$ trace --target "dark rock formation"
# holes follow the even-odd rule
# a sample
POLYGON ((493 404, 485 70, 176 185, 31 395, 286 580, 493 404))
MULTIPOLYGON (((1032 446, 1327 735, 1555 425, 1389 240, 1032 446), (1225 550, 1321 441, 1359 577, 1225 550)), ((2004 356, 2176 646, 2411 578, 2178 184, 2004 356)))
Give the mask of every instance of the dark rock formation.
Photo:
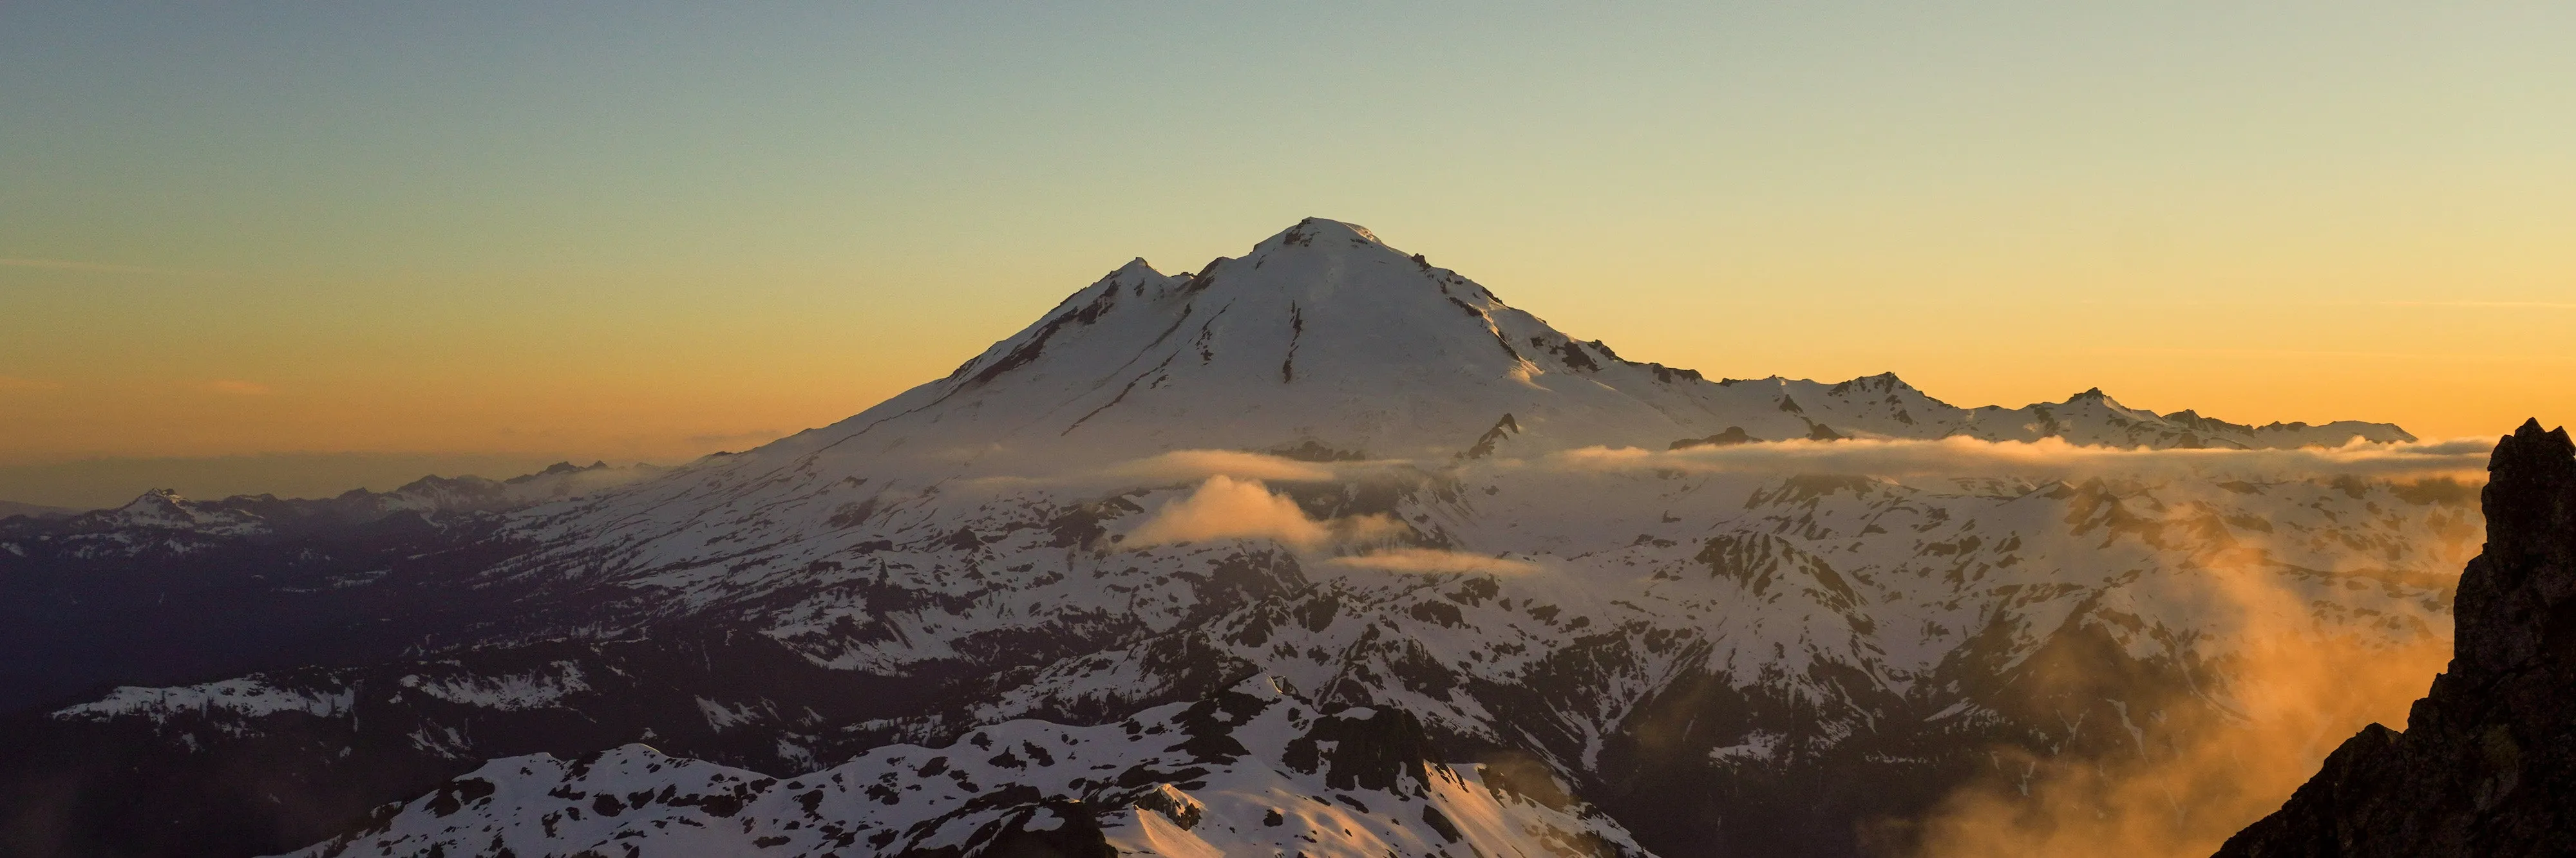
POLYGON ((2492 455, 2483 498, 2489 530, 2484 553, 2467 565, 2457 593, 2455 654, 2448 671, 2435 679, 2429 695, 2414 704, 2403 734, 2374 723, 2338 748, 2281 809, 2229 839, 2218 855, 2267 858, 2282 856, 2507 856, 2576 854, 2576 451, 2564 429, 2545 432, 2532 420, 2501 441, 2492 455))
POLYGON ((1680 439, 1670 443, 1668 450, 1679 450, 1702 446, 1724 446, 1747 443, 1754 441, 1740 426, 1729 426, 1725 431, 1703 438, 1680 439))

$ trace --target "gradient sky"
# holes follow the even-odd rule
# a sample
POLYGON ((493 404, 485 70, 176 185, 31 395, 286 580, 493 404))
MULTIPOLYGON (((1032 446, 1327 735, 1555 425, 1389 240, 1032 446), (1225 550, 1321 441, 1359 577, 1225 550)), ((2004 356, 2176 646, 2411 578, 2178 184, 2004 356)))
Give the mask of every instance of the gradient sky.
MULTIPOLYGON (((64 462, 325 453, 674 460, 836 420, 952 367, 1131 256, 1190 271, 1313 214, 1362 223, 1582 337, 1713 376, 1845 377, 1890 370, 1956 405, 2023 404, 2100 386, 2129 405, 2244 421, 2389 419, 2427 436, 2501 433, 2526 416, 2576 422, 2576 3, 1643 4, 824 4, 730 9, 651 3, 181 4, 0 3, 0 469, 71 475, 64 462)), ((0 483, 6 499, 80 503, 132 491, 58 476, 0 483)))

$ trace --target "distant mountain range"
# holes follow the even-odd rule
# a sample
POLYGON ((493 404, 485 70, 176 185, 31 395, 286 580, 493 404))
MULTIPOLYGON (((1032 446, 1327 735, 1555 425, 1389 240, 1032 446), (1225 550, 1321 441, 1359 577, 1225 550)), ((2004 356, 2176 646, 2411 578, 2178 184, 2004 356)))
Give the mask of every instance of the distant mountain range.
POLYGON ((423 523, 461 515, 504 512, 635 482, 669 469, 648 465, 614 467, 598 461, 586 467, 561 462, 538 472, 500 480, 472 476, 449 477, 427 476, 385 493, 356 489, 328 499, 283 499, 270 495, 238 495, 216 500, 189 500, 172 489, 151 489, 121 507, 84 512, 53 510, 14 531, 0 529, 0 533, 26 532, 82 543, 119 540, 147 533, 166 540, 172 531, 202 536, 282 536, 305 532, 329 532, 377 524, 396 518, 423 523))
POLYGON ((22 516, 42 518, 67 516, 79 512, 75 509, 4 501, 0 501, 0 519, 22 516))
POLYGON ((2243 618, 2206 582, 2224 577, 2291 594, 2295 622, 2317 634, 2402 642, 2446 635, 2453 578, 2481 534, 2474 487, 2281 470, 2249 451, 2405 450, 2414 437, 2388 423, 2246 424, 2130 409, 2097 390, 2022 408, 1949 406, 1886 374, 1844 381, 1711 380, 1567 336, 1466 279, 1347 224, 1313 218, 1199 271, 1166 276, 1138 260, 1111 273, 951 373, 833 425, 658 474, 403 490, 316 502, 192 502, 155 494, 117 510, 0 524, 0 575, 33 651, 81 670, 12 681, 29 708, 0 727, 0 797, 29 854, 510 854, 1169 855, 1304 854, 1846 855, 1905 849, 1903 826, 1967 780, 2001 776, 2006 756, 2109 760, 2145 755, 2225 718, 2243 618), (1973 473, 1883 475, 1797 457, 1861 448, 1976 457, 1973 473), (2076 473, 2064 452, 2145 449, 2191 465, 2149 473, 2076 473), (150 644, 86 663, 79 642, 124 629, 150 644), (216 660, 168 656, 223 634, 253 641, 216 660), (192 607, 152 614, 175 591, 192 607))

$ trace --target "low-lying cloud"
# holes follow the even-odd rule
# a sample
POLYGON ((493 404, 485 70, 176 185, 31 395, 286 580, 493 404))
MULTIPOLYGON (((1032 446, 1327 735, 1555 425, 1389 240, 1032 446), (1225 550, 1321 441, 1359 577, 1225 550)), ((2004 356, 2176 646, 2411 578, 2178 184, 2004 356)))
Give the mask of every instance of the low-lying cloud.
POLYGON ((1992 441, 1955 437, 1936 440, 1898 440, 1780 441, 1658 451, 1635 448, 1586 447, 1541 458, 1540 465, 1575 472, 1663 471, 1694 473, 1835 473, 1895 477, 1982 477, 2005 476, 2076 478, 2101 475, 2167 476, 2245 474, 2290 477, 2353 475, 2388 479, 2449 477, 2481 479, 2492 439, 2460 439, 2436 442, 2254 450, 2129 448, 2077 445, 2053 437, 2032 442, 1992 441))
MULTIPOLYGON (((2136 714, 2137 754, 2107 758, 2043 755, 2019 747, 1994 748, 1992 776, 1964 785, 1917 823, 1918 858, 1962 858, 1996 855, 2069 856, 2128 855, 2143 858, 2194 858, 2211 854, 2232 834, 2277 808, 2343 740, 2373 721, 2403 727, 2410 702, 2423 695, 2452 652, 2447 637, 2429 633, 2392 635, 2318 622, 2305 598, 2262 564, 2239 566, 2221 563, 2187 579, 2233 627, 2222 638, 2232 652, 2218 663, 2217 705, 2176 704, 2136 714)), ((2034 675, 2034 691, 2096 689, 2104 679, 2096 663, 2071 662, 2034 675)))
POLYGON ((1179 450, 1086 472, 1085 476, 1104 479, 1150 483, 1164 483, 1207 479, 1219 476, 1242 480, 1291 482, 1334 480, 1337 476, 1336 470, 1327 463, 1310 462, 1257 453, 1225 450, 1179 450))
MULTIPOLYGON (((1319 521, 1308 516, 1291 497, 1271 492, 1261 481, 1219 475, 1209 477, 1190 494, 1161 506, 1150 518, 1123 536, 1123 547, 1133 550, 1164 544, 1226 539, 1270 539, 1301 551, 1343 550, 1387 543, 1410 532, 1404 525, 1385 515, 1353 516, 1319 521)), ((1518 574, 1537 570, 1536 564, 1484 555, 1418 547, 1378 547, 1324 561, 1328 566, 1399 573, 1451 573, 1518 574)))
POLYGON ((1333 530, 1307 516, 1291 497, 1271 493, 1262 482, 1219 475, 1210 477, 1188 496, 1168 503, 1142 524, 1126 534, 1125 545, 1131 549, 1160 544, 1236 538, 1270 539, 1301 548, 1318 546, 1330 540, 1333 530))
MULTIPOLYGON (((1189 448, 1097 467, 1062 469, 1018 463, 1019 467, 1001 465, 1003 473, 974 479, 973 483, 991 486, 1064 486, 1096 488, 1158 486, 1192 483, 1219 476, 1239 480, 1294 483, 1346 481, 1380 474, 1410 464, 1399 460, 1316 462, 1246 451, 1189 448)), ((965 457, 984 453, 970 450, 965 457)))
POLYGON ((1385 549, 1358 555, 1335 557, 1326 562, 1331 565, 1347 568, 1406 573, 1469 573, 1511 575, 1536 571, 1539 566, 1528 561, 1437 549, 1404 547, 1385 549))

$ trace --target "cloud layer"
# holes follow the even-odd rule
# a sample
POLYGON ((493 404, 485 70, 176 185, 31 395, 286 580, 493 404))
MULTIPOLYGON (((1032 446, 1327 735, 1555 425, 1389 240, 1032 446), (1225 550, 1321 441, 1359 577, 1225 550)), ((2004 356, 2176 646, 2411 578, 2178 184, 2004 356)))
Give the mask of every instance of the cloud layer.
MULTIPOLYGON (((1918 824, 1919 858, 1962 858, 1997 855, 2129 855, 2144 858, 2194 858, 2211 854, 2227 837, 2270 812, 2312 775, 2337 744, 2368 723, 2403 724, 2411 702, 2422 695, 2451 654, 2448 636, 2356 634, 2316 622, 2304 597, 2266 567, 2218 565, 2180 582, 2201 591, 2215 615, 2233 619, 2226 639, 2233 652, 2218 672, 2221 707, 2135 695, 2137 752, 2104 758, 2076 754, 2040 756, 2018 747, 1996 747, 1988 775, 1953 792, 1918 824)), ((2072 660, 2030 673, 2033 692, 2079 697, 2101 689, 2106 678, 2096 662, 2072 660)))
POLYGON ((1540 460, 1540 466, 1572 471, 1607 472, 1664 470, 1691 473, 1835 473, 1895 477, 1918 476, 2078 478, 2097 475, 2200 476, 2247 474, 2292 477, 2353 475, 2382 478, 2481 477, 2492 440, 2468 439, 2408 444, 2358 444, 2344 447, 2252 450, 2122 448, 2077 445, 2053 438, 2032 442, 1997 442, 1957 437, 1935 440, 1788 441, 1657 451, 1634 448, 1587 447, 1551 455, 1540 460))
POLYGON ((1135 460, 1083 473, 1090 478, 1145 483, 1162 483, 1198 480, 1221 476, 1244 480, 1293 482, 1298 481, 1325 481, 1337 478, 1336 470, 1328 464, 1303 461, 1257 453, 1223 450, 1179 450, 1143 459, 1135 460))
MULTIPOLYGON (((1206 478, 1190 495, 1163 505, 1151 517, 1125 535, 1123 546, 1131 551, 1162 544, 1227 539, 1270 539, 1304 552, 1381 544, 1404 536, 1409 529, 1393 519, 1379 514, 1318 521, 1308 517, 1291 497, 1272 493, 1262 481, 1218 475, 1206 478)), ((1416 547, 1381 547, 1358 554, 1328 558, 1324 563, 1340 568, 1416 574, 1446 573, 1519 574, 1538 570, 1537 564, 1476 554, 1416 547)))
POLYGON ((1405 573, 1467 573, 1509 575, 1533 572, 1539 568, 1536 564, 1526 561, 1435 549, 1404 547, 1385 549, 1364 554, 1331 558, 1327 563, 1338 567, 1405 573))
POLYGON ((1292 498, 1271 493, 1263 483, 1220 475, 1207 478, 1191 495, 1164 505, 1149 519, 1126 535, 1125 544, 1129 549, 1169 543, 1238 538, 1271 539, 1303 549, 1322 545, 1332 537, 1332 529, 1307 517, 1292 498))

